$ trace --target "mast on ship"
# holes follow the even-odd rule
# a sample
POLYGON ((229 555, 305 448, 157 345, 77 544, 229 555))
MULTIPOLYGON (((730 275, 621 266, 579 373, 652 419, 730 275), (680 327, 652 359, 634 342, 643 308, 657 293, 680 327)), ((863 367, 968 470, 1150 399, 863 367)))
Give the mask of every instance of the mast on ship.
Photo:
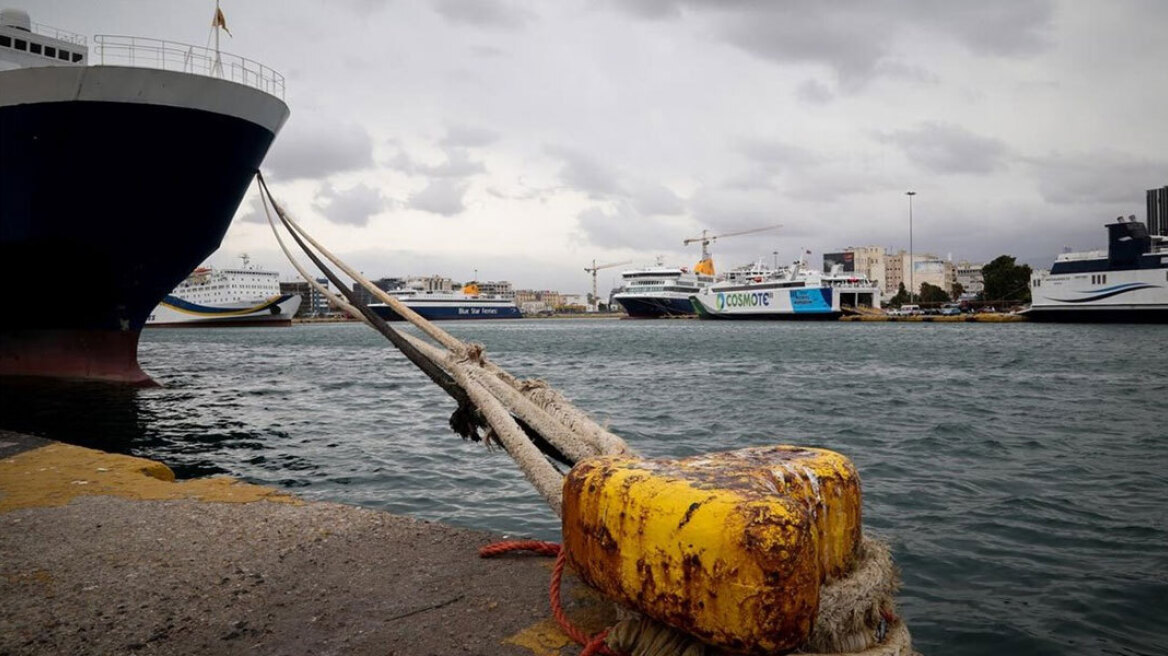
POLYGON ((218 77, 223 77, 223 73, 220 49, 220 30, 227 31, 228 35, 231 36, 230 30, 227 27, 225 17, 220 7, 219 0, 216 0, 216 7, 212 22, 212 26, 214 33, 214 58, 212 66, 211 75, 218 77))

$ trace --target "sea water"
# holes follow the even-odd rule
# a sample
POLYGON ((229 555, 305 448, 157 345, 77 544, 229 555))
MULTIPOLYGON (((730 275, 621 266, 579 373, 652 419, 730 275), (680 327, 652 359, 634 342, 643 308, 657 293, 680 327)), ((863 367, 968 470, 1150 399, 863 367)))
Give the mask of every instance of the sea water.
MULTIPOLYGON (((1016 324, 790 323, 582 320, 526 320, 443 324, 456 336, 484 344, 491 358, 516 375, 547 380, 646 456, 676 457, 762 444, 791 443, 831 448, 852 457, 863 478, 865 530, 888 540, 904 577, 900 606, 920 651, 950 654, 1164 654, 1168 648, 1168 341, 1168 327, 1016 324)), ((146 330, 139 361, 163 388, 115 391, 101 386, 5 387, 0 426, 157 458, 187 477, 223 473, 290 489, 305 498, 349 503, 510 534, 558 539, 558 523, 503 452, 459 439, 446 425, 455 404, 374 332, 358 324, 311 324, 287 328, 146 330)))

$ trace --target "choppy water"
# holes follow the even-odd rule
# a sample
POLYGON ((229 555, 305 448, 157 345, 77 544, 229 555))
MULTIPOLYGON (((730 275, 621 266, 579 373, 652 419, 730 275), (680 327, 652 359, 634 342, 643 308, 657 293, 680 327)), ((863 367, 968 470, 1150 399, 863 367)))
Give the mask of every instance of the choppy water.
MULTIPOLYGON (((648 456, 677 456, 770 443, 796 443, 833 448, 853 457, 864 479, 866 528, 890 539, 905 582, 901 600, 918 648, 930 654, 1168 654, 1168 328, 1155 326, 820 324, 545 320, 448 324, 451 333, 484 343, 495 360, 518 375, 544 377, 648 456)), ((86 386, 4 389, 0 426, 68 439, 114 438, 122 449, 169 463, 183 477, 225 472, 261 483, 290 487, 304 497, 355 503, 468 526, 555 539, 559 526, 504 454, 464 442, 445 427, 453 403, 370 330, 354 323, 285 328, 146 331, 139 360, 165 388, 122 392, 86 386)))

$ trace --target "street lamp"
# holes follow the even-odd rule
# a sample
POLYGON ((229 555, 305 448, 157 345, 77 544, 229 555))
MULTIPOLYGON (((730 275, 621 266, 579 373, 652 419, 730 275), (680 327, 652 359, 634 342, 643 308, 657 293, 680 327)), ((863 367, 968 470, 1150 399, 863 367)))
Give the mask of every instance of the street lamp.
POLYGON ((913 251, 913 232, 912 227, 913 223, 912 202, 916 192, 911 190, 906 192, 908 199, 909 218, 910 254, 909 270, 910 272, 910 285, 909 289, 910 295, 910 302, 914 299, 915 291, 915 281, 914 272, 915 266, 913 251))

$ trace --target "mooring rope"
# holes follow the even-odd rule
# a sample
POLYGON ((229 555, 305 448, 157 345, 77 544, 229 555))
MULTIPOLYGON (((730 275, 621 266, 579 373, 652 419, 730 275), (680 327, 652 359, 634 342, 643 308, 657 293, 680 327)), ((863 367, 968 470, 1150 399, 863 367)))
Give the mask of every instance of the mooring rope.
MULTIPOLYGON (((331 303, 377 330, 460 405, 450 424, 466 438, 481 433, 486 443, 498 442, 557 516, 562 515, 562 475, 548 458, 571 464, 595 455, 635 455, 627 444, 570 403, 564 396, 541 380, 519 380, 487 359, 481 345, 465 343, 437 327, 376 286, 323 247, 297 224, 273 197, 260 172, 256 172, 265 214, 283 253, 306 282, 331 303), (395 330, 358 298, 321 259, 313 248, 374 296, 439 344, 395 330), (279 232, 268 204, 302 250, 340 293, 340 297, 312 277, 292 254, 279 232)), ((893 611, 897 577, 886 545, 865 537, 857 565, 846 577, 826 583, 821 590, 820 611, 803 652, 863 654, 867 656, 907 656, 912 653, 910 634, 893 611)), ((703 646, 684 634, 644 617, 629 618, 593 637, 572 626, 563 611, 558 594, 566 554, 557 544, 529 541, 484 547, 484 557, 518 549, 558 556, 549 591, 554 616, 566 633, 585 647, 582 656, 600 653, 608 655, 653 656, 676 653, 697 656, 706 652, 703 646)))

